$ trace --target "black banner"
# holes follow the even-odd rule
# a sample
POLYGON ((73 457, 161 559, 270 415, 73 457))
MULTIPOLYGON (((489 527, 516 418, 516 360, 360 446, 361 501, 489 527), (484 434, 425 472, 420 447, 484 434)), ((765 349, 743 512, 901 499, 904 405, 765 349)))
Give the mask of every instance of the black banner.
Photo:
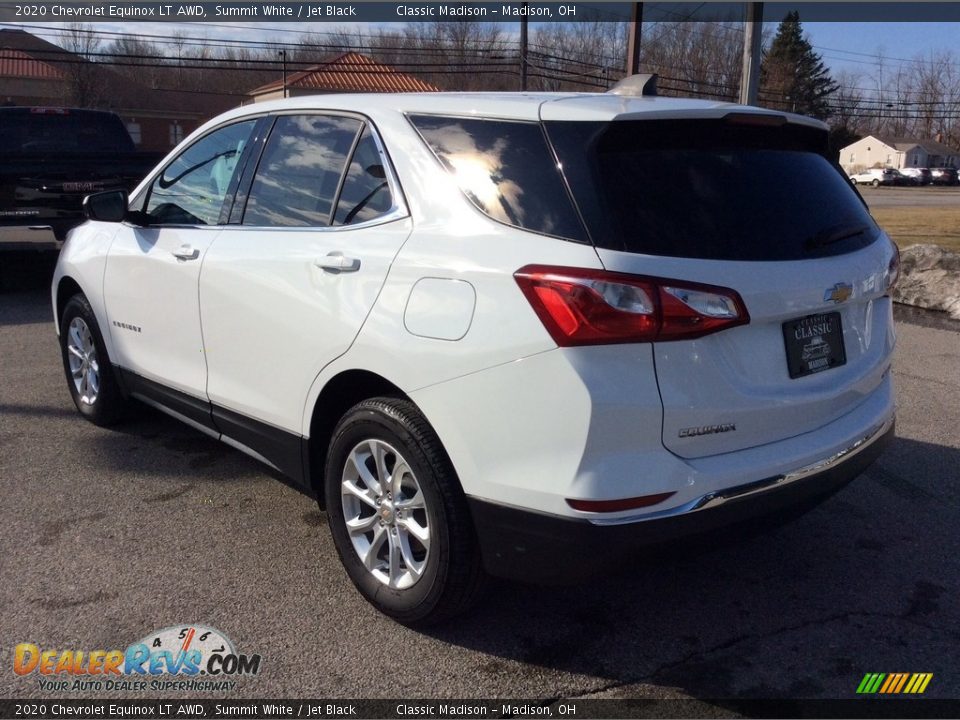
POLYGON ((621 719, 648 718, 723 718, 746 717, 783 718, 960 718, 960 700, 909 699, 791 700, 645 700, 616 699, 556 700, 252 700, 243 699, 195 700, 153 700, 0 700, 0 717, 42 720, 58 718, 94 719, 105 718, 139 718, 165 720, 174 718, 236 720, 243 718, 315 718, 319 720, 342 718, 461 720, 469 718, 605 718, 621 719))
MULTIPOLYGON (((447 22, 474 21, 515 23, 525 18, 532 22, 628 22, 631 18, 632 2, 483 2, 423 0, 408 2, 387 2, 367 0, 321 2, 280 0, 274 1, 201 0, 197 2, 166 0, 23 0, 0 0, 0 22, 40 23, 91 22, 322 22, 447 22)), ((763 8, 764 21, 777 23, 788 11, 798 10, 805 22, 960 22, 960 2, 765 2, 763 8)), ((711 2, 696 4, 688 3, 644 3, 644 22, 736 22, 744 19, 742 2, 711 2)))

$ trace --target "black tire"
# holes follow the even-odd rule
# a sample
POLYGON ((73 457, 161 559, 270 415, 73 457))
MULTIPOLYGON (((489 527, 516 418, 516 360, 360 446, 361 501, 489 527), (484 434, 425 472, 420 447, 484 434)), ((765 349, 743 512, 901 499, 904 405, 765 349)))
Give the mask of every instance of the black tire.
POLYGON ((881 182, 877 179, 874 179, 871 183, 872 186, 876 188, 877 187, 879 187, 880 183, 881 182))
POLYGON ((90 421, 100 426, 109 426, 115 424, 124 417, 128 404, 119 386, 94 313, 86 297, 79 293, 69 299, 60 320, 60 343, 65 375, 69 392, 79 412, 90 421), (83 394, 77 386, 71 366, 71 324, 77 319, 82 320, 83 325, 88 329, 92 348, 90 358, 96 361, 98 386, 95 393, 89 392, 83 394))
MULTIPOLYGON (((346 413, 333 432, 325 468, 326 509, 331 533, 342 563, 355 586, 366 599, 383 613, 406 625, 425 625, 439 622, 468 611, 477 598, 485 579, 475 532, 469 510, 455 471, 435 432, 413 403, 402 399, 383 397, 362 401, 346 413), (425 507, 417 522, 429 528, 429 550, 424 550, 402 524, 414 519, 411 510, 404 521, 401 496, 411 491, 396 492, 388 501, 384 488, 375 508, 365 501, 354 501, 364 519, 374 521, 385 536, 377 545, 377 526, 357 534, 357 540, 380 548, 373 555, 375 563, 390 563, 378 556, 389 553, 398 531, 412 557, 415 549, 422 553, 420 577, 408 587, 392 587, 381 577, 389 572, 381 567, 368 571, 354 545, 347 527, 341 490, 350 455, 356 449, 364 452, 372 448, 364 444, 372 441, 395 450, 392 469, 389 451, 384 455, 383 463, 392 478, 399 459, 406 462, 425 507)), ((397 545, 397 556, 405 569, 409 566, 397 545)), ((371 498, 379 493, 372 485, 368 490, 371 498)), ((371 452, 369 461, 377 468, 371 452)), ((361 478, 357 486, 367 487, 361 478)))

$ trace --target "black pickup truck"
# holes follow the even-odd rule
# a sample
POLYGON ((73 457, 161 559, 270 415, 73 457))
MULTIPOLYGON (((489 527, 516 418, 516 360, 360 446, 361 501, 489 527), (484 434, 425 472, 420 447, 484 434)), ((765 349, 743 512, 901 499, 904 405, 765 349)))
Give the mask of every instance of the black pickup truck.
POLYGON ((105 190, 130 190, 161 160, 162 154, 137 151, 121 119, 111 112, 63 108, 25 107, 1 107, 0 113, 0 250, 56 249, 61 246, 68 230, 83 221, 82 202, 85 195, 105 190))

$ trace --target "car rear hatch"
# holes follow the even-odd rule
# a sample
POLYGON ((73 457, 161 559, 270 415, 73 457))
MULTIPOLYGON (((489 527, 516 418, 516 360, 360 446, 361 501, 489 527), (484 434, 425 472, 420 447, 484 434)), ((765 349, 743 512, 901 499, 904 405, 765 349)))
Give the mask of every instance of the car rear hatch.
POLYGON ((654 342, 656 373, 664 410, 662 443, 676 455, 692 458, 728 452, 781 440, 816 429, 852 410, 884 380, 892 347, 888 287, 896 268, 896 253, 842 173, 826 159, 826 129, 805 119, 720 106, 697 117, 653 115, 653 119, 561 121, 556 107, 544 114, 544 126, 605 269, 654 278, 663 302, 684 299, 710 312, 741 314, 717 332, 677 334, 681 339, 654 342))

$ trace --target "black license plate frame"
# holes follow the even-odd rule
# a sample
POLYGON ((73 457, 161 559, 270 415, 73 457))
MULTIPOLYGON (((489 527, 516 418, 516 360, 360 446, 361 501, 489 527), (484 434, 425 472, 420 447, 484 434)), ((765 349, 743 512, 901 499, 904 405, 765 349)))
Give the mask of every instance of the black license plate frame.
POLYGON ((847 360, 844 343, 841 312, 828 312, 810 315, 786 321, 782 325, 788 370, 791 379, 796 379, 845 365, 847 360))

